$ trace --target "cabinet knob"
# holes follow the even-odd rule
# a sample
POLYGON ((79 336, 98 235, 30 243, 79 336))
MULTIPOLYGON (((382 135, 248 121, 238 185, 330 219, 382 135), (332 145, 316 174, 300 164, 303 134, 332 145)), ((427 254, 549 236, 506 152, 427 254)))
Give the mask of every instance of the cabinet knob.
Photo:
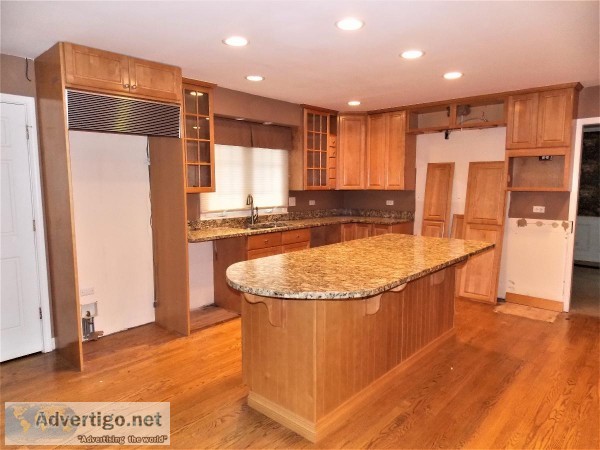
POLYGON ((131 87, 132 89, 136 89, 137 87, 137 85, 132 85, 131 87))
POLYGON ((125 83, 127 84, 123 84, 124 89, 125 88, 129 88, 129 84, 125 83))
POLYGON ((265 244, 268 243, 268 239, 265 239, 264 242, 265 244))

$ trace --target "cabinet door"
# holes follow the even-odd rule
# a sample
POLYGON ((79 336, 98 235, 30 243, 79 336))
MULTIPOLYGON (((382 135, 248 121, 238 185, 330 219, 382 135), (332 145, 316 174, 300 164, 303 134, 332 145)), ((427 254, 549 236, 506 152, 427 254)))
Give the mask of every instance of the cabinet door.
POLYGON ((409 221, 411 222, 407 222, 393 225, 392 228, 392 233, 402 234, 413 235, 414 231, 414 221, 409 221))
POLYGON ((310 228, 302 228, 304 229, 292 230, 282 232, 282 239, 281 241, 282 245, 286 245, 291 244, 309 242, 310 240, 310 228))
POLYGON ((213 241, 213 271, 214 293, 214 302, 216 305, 229 310, 241 313, 241 300, 240 293, 229 286, 226 281, 226 271, 229 266, 235 263, 246 260, 246 238, 242 237, 222 239, 213 241))
POLYGON ((510 96, 508 100, 508 110, 506 138, 506 149, 533 148, 537 146, 537 134, 538 102, 539 96, 536 92, 531 94, 510 96))
POLYGON ((322 226, 314 227, 310 229, 310 248, 319 247, 325 245, 335 244, 341 242, 341 224, 333 224, 322 226))
POLYGON ((369 115, 367 120, 368 124, 367 131, 368 140, 367 147, 367 189, 384 189, 385 187, 387 164, 386 158, 388 153, 387 148, 387 142, 388 116, 385 114, 377 114, 373 115, 369 115))
POLYGON ((370 224, 366 224, 358 223, 356 224, 355 225, 355 238, 358 239, 366 238, 372 236, 372 225, 370 224))
POLYGON ((502 240, 502 227, 493 225, 466 224, 464 239, 496 243, 496 247, 483 253, 470 257, 464 267, 460 269, 459 273, 458 296, 465 298, 492 303, 496 303, 497 299, 497 291, 502 240))
POLYGON ((424 219, 423 222, 421 235, 428 237, 444 237, 446 228, 445 222, 441 221, 433 221, 424 219))
POLYGON ((251 260, 259 258, 281 254, 282 246, 277 246, 275 247, 271 247, 259 249, 252 250, 248 250, 247 255, 247 260, 251 260))
POLYGON ((364 189, 365 185, 365 162, 366 144, 365 140, 366 126, 366 115, 339 115, 338 138, 338 156, 337 183, 338 189, 364 189))
POLYGON ((429 163, 427 169, 425 192, 422 235, 429 236, 443 237, 445 233, 450 220, 450 214, 454 167, 454 163, 429 163), (433 228, 426 232, 425 231, 426 222, 428 227, 434 227, 438 230, 432 234, 433 228), (437 233, 441 231, 442 235, 437 233))
POLYGON ((392 233, 392 226, 379 224, 373 224, 372 227, 371 232, 372 230, 372 236, 376 236, 386 234, 392 233))
POLYGON ((483 224, 502 225, 504 220, 505 200, 504 175, 504 162, 470 162, 467 187, 467 195, 465 209, 465 223, 470 224, 476 223, 483 224))
POLYGON ((129 58, 126 56, 105 51, 68 43, 63 43, 66 84, 73 87, 92 88, 98 91, 105 91, 119 93, 129 93, 130 89, 129 64, 129 58))
POLYGON ((181 69, 176 67, 129 57, 130 92, 139 96, 169 101, 180 102, 182 93, 182 84, 181 69))
POLYGON ((571 145, 571 135, 573 115, 573 105, 574 93, 573 89, 562 89, 558 90, 546 91, 539 93, 538 117, 537 130, 537 147, 567 147, 571 145))
POLYGON ((342 224, 341 227, 341 241, 344 242, 356 239, 356 224, 352 223, 348 223, 350 224, 342 224))
POLYGON ((387 164, 385 169, 386 173, 386 179, 385 188, 392 190, 415 189, 407 184, 407 172, 414 171, 415 163, 413 153, 412 163, 408 161, 407 155, 406 138, 406 111, 399 111, 397 112, 388 113, 387 144, 387 154, 386 158, 387 164))
POLYGON ((282 246, 282 253, 288 253, 301 250, 309 249, 310 247, 310 243, 311 242, 308 241, 304 242, 300 242, 291 244, 287 244, 282 246))

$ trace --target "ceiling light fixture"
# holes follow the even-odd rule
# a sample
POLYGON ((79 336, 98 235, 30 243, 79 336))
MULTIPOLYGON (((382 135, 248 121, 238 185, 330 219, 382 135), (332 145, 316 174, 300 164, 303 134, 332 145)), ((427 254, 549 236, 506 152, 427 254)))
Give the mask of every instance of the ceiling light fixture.
POLYGON ((238 47, 242 47, 247 45, 249 41, 245 38, 241 36, 232 36, 227 38, 222 41, 225 44, 229 46, 238 47))
POLYGON ((444 74, 443 77, 448 80, 452 80, 461 78, 464 75, 460 72, 448 72, 444 74))
POLYGON ((354 31, 359 29, 364 26, 364 22, 358 18, 348 17, 336 22, 336 26, 340 29, 346 31, 354 31))
POLYGON ((264 77, 259 75, 249 75, 245 78, 249 81, 257 82, 259 81, 263 81, 264 79, 264 77))
POLYGON ((420 50, 412 49, 414 50, 410 50, 404 51, 401 55, 401 57, 405 59, 416 59, 422 57, 424 54, 424 52, 420 50))
POLYGON ((348 104, 350 106, 358 106, 362 103, 360 101, 356 100, 351 100, 353 101, 349 101, 348 104))

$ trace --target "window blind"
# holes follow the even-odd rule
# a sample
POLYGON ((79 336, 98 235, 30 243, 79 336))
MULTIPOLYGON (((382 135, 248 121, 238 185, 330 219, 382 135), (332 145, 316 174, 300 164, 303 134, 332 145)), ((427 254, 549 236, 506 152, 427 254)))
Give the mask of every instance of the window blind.
POLYGON ((287 150, 223 145, 215 145, 215 167, 216 191, 212 193, 203 193, 200 197, 200 203, 201 213, 230 210, 247 210, 246 199, 248 194, 252 194, 254 198, 254 204, 260 208, 268 208, 286 206, 288 193, 288 154, 287 150))

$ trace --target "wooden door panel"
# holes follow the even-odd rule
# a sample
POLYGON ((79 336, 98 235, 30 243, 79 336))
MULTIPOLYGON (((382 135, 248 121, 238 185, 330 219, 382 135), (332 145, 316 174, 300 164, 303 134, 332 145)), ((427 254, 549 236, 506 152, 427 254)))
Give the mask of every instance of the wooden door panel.
POLYGON ((392 225, 392 233, 402 234, 413 235, 414 233, 414 221, 409 221, 411 222, 408 222, 392 225))
POLYGON ((467 198, 465 216, 465 223, 474 223, 502 225, 504 218, 505 193, 504 186, 504 161, 497 162, 474 162, 470 163, 469 168, 467 191, 467 198))
POLYGON ((68 43, 63 43, 66 84, 71 86, 89 88, 94 88, 98 90, 110 91, 118 93, 129 93, 129 65, 127 56, 68 43))
POLYGON ((282 250, 282 246, 275 246, 277 247, 272 247, 250 250, 248 250, 247 255, 247 260, 251 260, 264 257, 276 255, 281 254, 282 250))
POLYGON ((464 239, 464 215, 460 214, 453 214, 453 220, 451 232, 451 238, 458 239, 464 239))
POLYGON ((356 239, 356 224, 352 223, 348 223, 350 224, 342 224, 341 227, 341 241, 343 242, 352 240, 356 239))
POLYGON ((537 147, 562 147, 571 145, 571 138, 573 93, 573 89, 562 89, 560 90, 544 91, 539 94, 537 140, 537 147))
POLYGON ((376 236, 384 234, 388 234, 393 232, 392 226, 388 225, 374 224, 372 225, 371 234, 372 236, 376 236))
POLYGON ((365 162, 366 144, 365 140, 366 126, 366 116, 362 115, 339 115, 338 138, 338 168, 336 172, 338 189, 363 189, 365 186, 365 162))
POLYGON ((190 332, 189 309, 189 280, 187 226, 187 220, 183 145, 180 139, 160 137, 149 137, 150 164, 150 176, 152 227, 154 250, 156 310, 156 323, 169 330, 188 336, 190 332))
POLYGON ((311 242, 308 241, 304 242, 300 242, 289 244, 284 245, 283 244, 281 253, 288 253, 301 250, 309 249, 310 247, 310 243, 311 242))
POLYGON ((388 113, 387 136, 388 140, 387 145, 387 155, 386 180, 385 185, 386 189, 408 189, 412 187, 406 187, 405 173, 407 170, 414 170, 414 163, 412 169, 406 167, 407 160, 406 155, 406 111, 399 111, 397 112, 388 113))
POLYGON ((460 271, 459 296, 485 302, 496 303, 496 299, 498 276, 499 260, 502 237, 502 228, 498 226, 488 225, 475 225, 467 224, 465 231, 465 239, 495 243, 495 248, 469 258, 466 264, 460 271))
POLYGON ((136 95, 164 100, 177 102, 181 101, 182 87, 181 69, 175 67, 134 58, 129 58, 129 70, 131 87, 131 93, 136 95))
POLYGON ((444 237, 446 228, 444 222, 436 221, 423 220, 422 231, 422 236, 433 237, 444 237))
POLYGON ((386 114, 368 115, 368 130, 367 134, 368 138, 367 151, 367 189, 384 189, 385 185, 387 145, 387 126, 388 120, 386 114))
POLYGON ((213 243, 213 265, 214 301, 216 305, 226 309, 241 313, 241 298, 240 293, 229 286, 226 281, 226 269, 231 265, 238 262, 246 260, 246 237, 231 238, 216 240, 213 243))
POLYGON ((538 93, 509 96, 508 103, 506 149, 532 148, 536 147, 537 138, 538 93))
POLYGON ((366 224, 359 223, 355 224, 355 231, 355 238, 357 239, 366 238, 372 236, 372 228, 371 224, 366 224))

